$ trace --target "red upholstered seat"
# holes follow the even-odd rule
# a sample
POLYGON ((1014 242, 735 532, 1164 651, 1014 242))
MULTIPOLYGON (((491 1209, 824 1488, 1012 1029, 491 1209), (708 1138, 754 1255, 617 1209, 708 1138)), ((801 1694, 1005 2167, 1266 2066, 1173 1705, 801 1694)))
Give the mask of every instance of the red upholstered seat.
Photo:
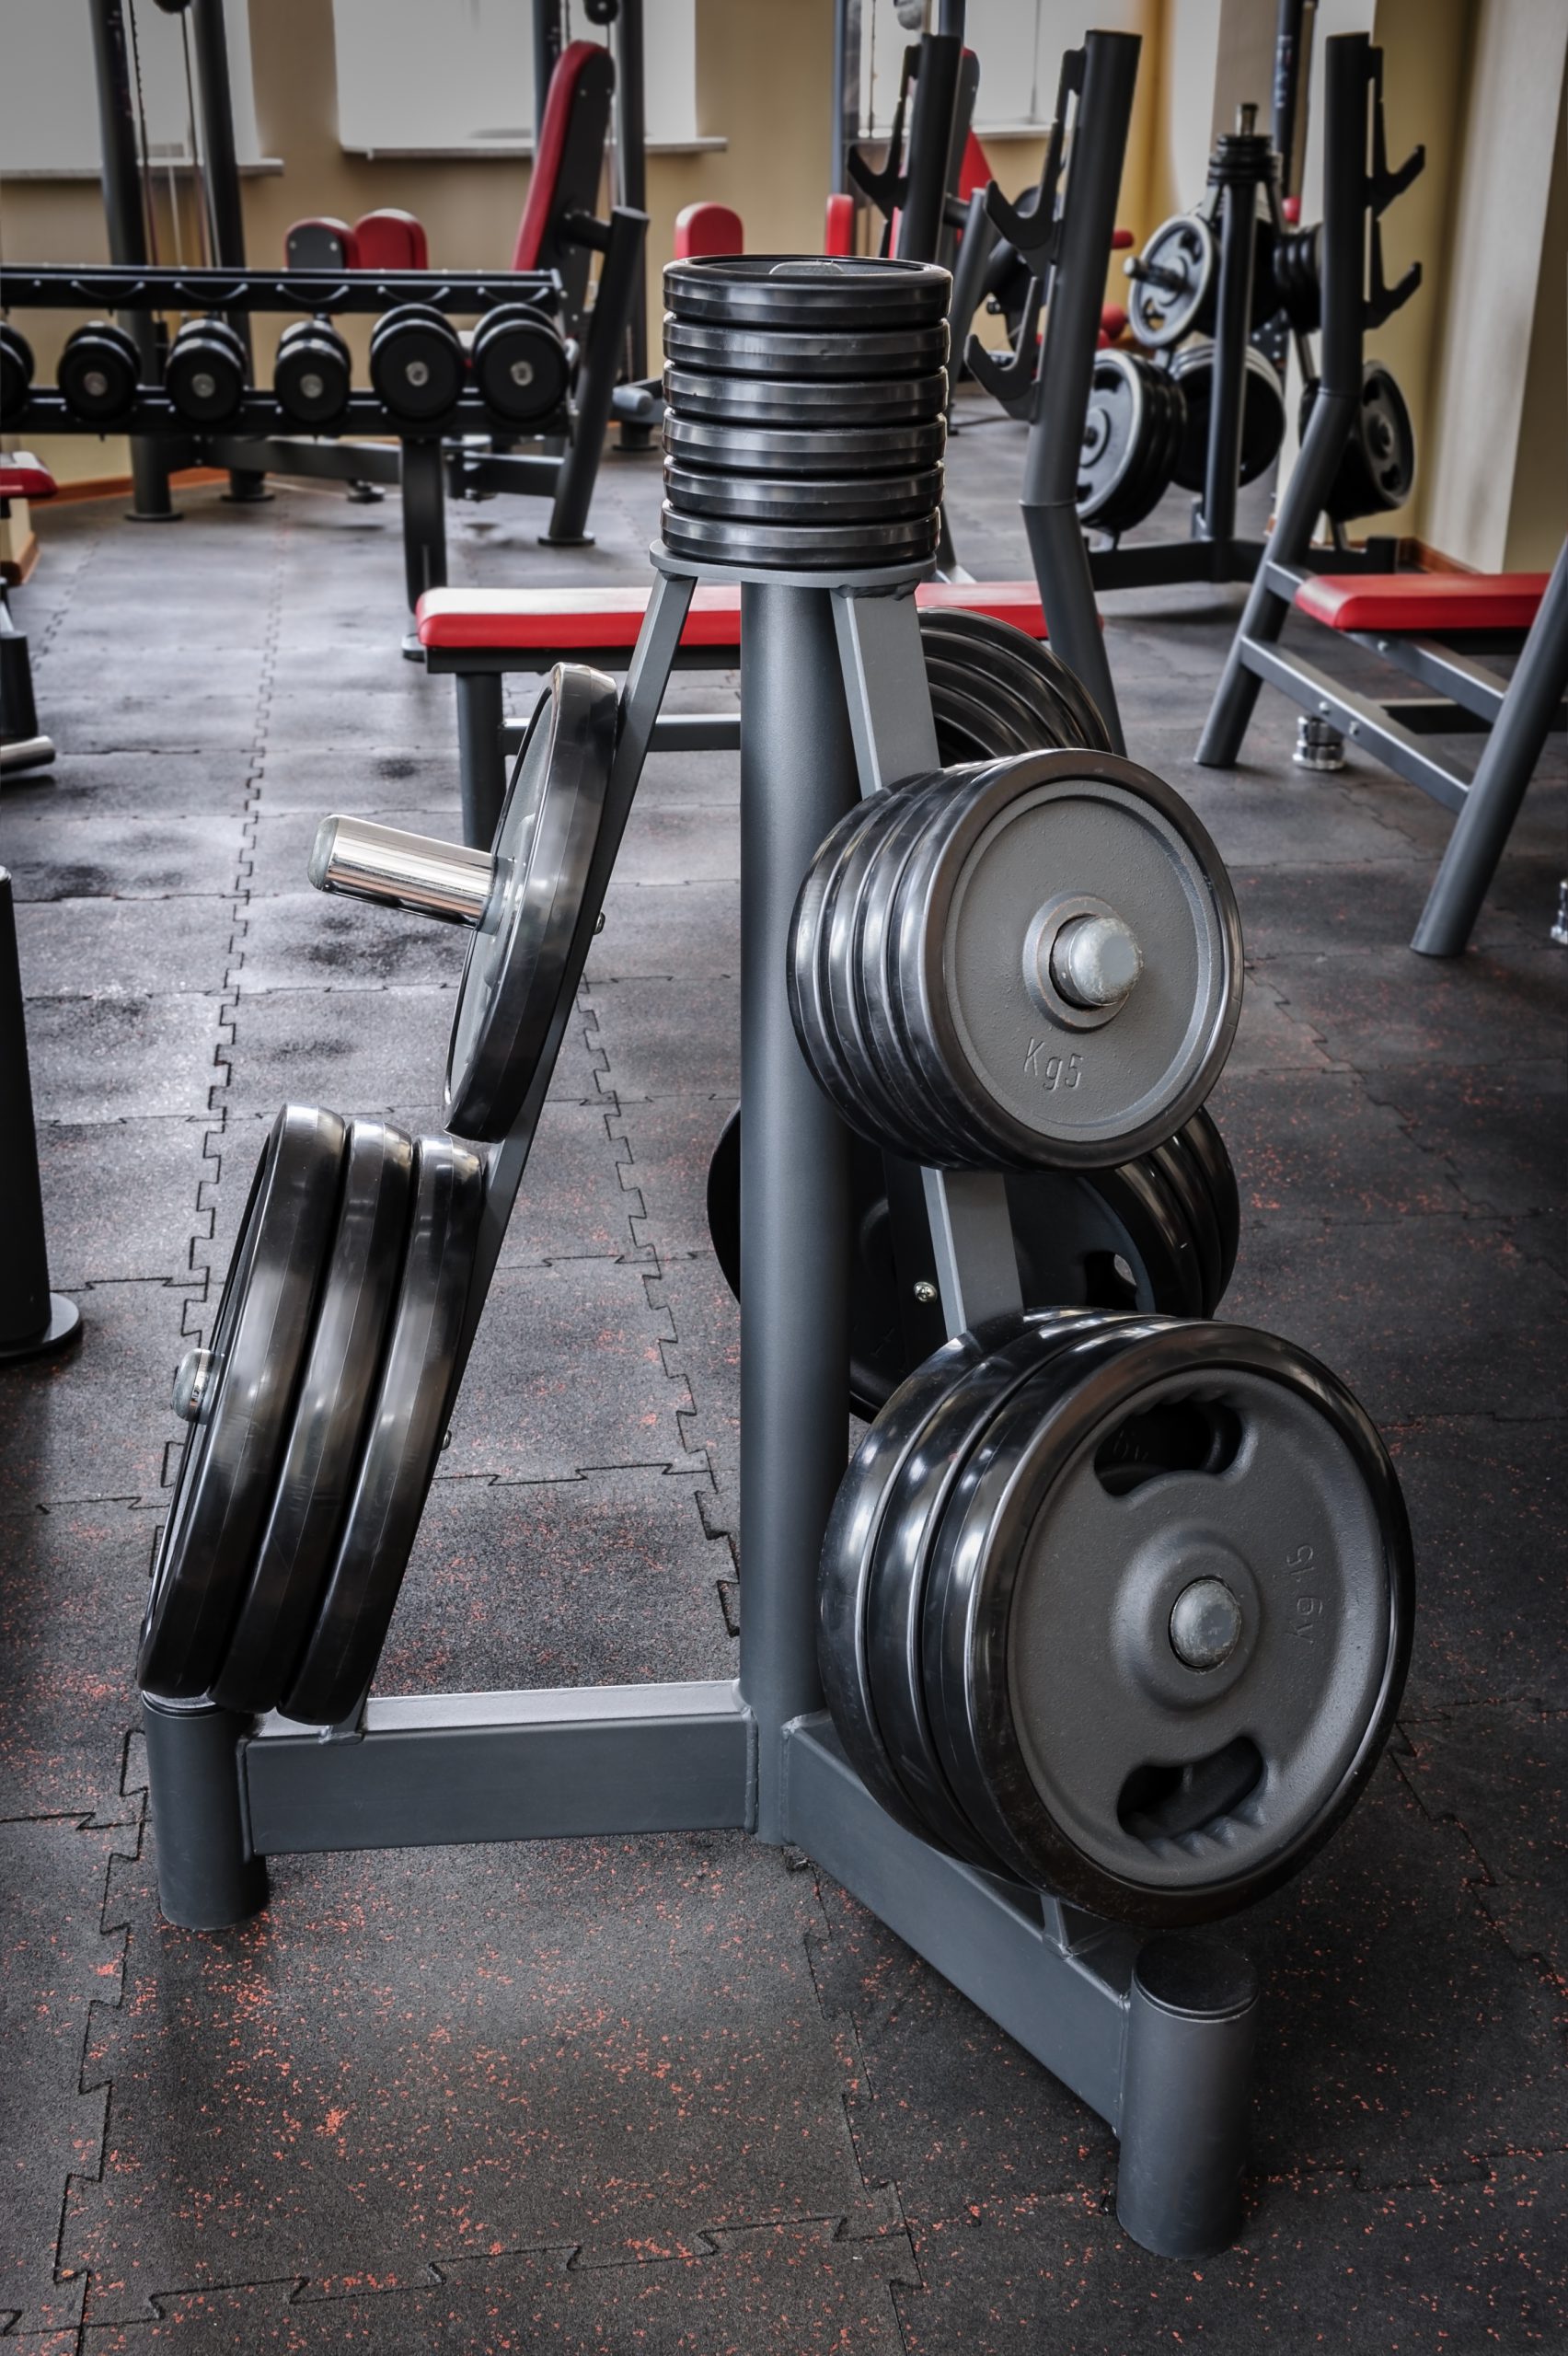
POLYGON ((711 201, 688 204, 675 217, 673 255, 677 260, 741 255, 744 249, 742 217, 732 208, 711 201))
POLYGON ((579 80, 591 64, 602 63, 605 54, 600 44, 577 40, 562 51, 552 73, 525 210, 520 223, 512 264, 514 272, 538 268, 538 258, 551 215, 579 80))
POLYGON ((384 208, 363 215, 355 224, 353 234, 358 248, 358 268, 369 271, 392 272, 425 271, 429 267, 428 240, 422 223, 412 214, 397 208, 384 208))
MULTIPOLYGON (((490 651, 629 649, 635 644, 651 592, 646 587, 629 586, 564 592, 552 588, 481 592, 434 589, 421 596, 416 608, 420 643, 430 649, 490 651)), ((1038 640, 1047 635, 1038 593, 1033 583, 928 583, 917 586, 918 606, 980 612, 1009 622, 1038 640)), ((682 637, 683 646, 732 648, 739 644, 741 599, 739 585, 703 583, 697 586, 682 637)))
POLYGON ((825 208, 824 253, 833 256, 851 254, 854 250, 855 225, 855 203, 853 196, 846 192, 836 192, 828 196, 825 208))
POLYGON ((46 500, 55 494, 57 485, 52 472, 29 453, 19 451, 0 456, 0 499, 46 500))
POLYGON ((1513 573, 1486 576, 1460 572, 1310 576, 1295 590, 1295 605, 1312 618, 1336 630, 1396 633, 1528 629, 1532 624, 1549 580, 1546 573, 1513 573))

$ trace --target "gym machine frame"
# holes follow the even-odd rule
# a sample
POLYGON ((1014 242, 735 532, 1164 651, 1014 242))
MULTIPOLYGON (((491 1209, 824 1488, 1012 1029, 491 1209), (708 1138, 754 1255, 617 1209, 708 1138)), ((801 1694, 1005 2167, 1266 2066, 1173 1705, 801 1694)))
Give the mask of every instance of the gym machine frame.
MULTIPOLYGON (((1109 2122, 1121 2140, 1118 2216, 1135 2240, 1173 2258, 1213 2253, 1238 2231, 1259 1991, 1251 1965, 1219 1937, 1144 1935, 956 1861, 894 1825, 849 1768, 824 1709, 816 1656, 816 1574, 825 1523, 844 1471, 848 1415, 849 1138, 800 1054, 786 996, 786 943, 800 881, 824 837, 857 797, 940 766, 916 607, 916 567, 839 576, 742 571, 743 1300, 741 1552, 744 1600, 738 1680, 376 1698, 330 1730, 144 1697, 162 1911, 194 1929, 235 1923, 264 1905, 269 1854, 723 1829, 800 1846, 1109 2122)), ((548 1045, 513 1133, 488 1154, 486 1211, 462 1350, 466 1354, 513 1204, 698 578, 737 576, 655 552, 658 577, 623 691, 618 745, 582 913, 548 1045)), ((928 1171, 913 1213, 950 1333, 1022 1304, 1002 1177, 928 1171)))
MULTIPOLYGON (((598 291, 573 389, 574 423, 564 408, 529 425, 529 435, 562 437, 560 455, 475 450, 445 437, 455 430, 510 440, 519 430, 468 393, 433 432, 412 432, 371 393, 352 393, 343 418, 310 436, 291 426, 270 391, 250 389, 233 425, 205 433, 179 416, 155 379, 144 382, 134 408, 114 429, 131 433, 133 450, 173 437, 162 462, 165 482, 170 465, 205 461, 259 485, 265 474, 401 485, 408 603, 447 581, 444 506, 446 491, 541 496, 552 500, 548 543, 582 544, 612 407, 628 308, 640 279, 648 217, 618 209, 597 241, 604 254, 598 291), (400 447, 341 440, 357 433, 397 433, 400 447)), ((108 309, 150 324, 151 312, 166 308, 242 316, 267 311, 320 316, 380 313, 417 300, 459 315, 481 314, 502 304, 559 294, 552 273, 363 272, 211 268, 7 266, 0 282, 6 308, 108 309)), ((74 417, 59 393, 35 388, 29 394, 27 422, 40 432, 102 433, 104 427, 74 417)))

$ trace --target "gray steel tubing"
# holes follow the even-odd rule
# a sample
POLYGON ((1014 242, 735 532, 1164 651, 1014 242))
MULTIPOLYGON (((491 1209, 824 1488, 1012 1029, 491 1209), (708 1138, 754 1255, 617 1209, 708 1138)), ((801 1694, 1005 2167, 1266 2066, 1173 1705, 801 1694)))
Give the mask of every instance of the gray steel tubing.
POLYGON ((1085 36, 1085 73, 1078 98, 1059 249, 1051 282, 1049 311, 1026 456, 1021 508, 1053 647, 1084 682, 1102 711, 1115 750, 1124 750, 1124 739, 1094 596, 1089 559, 1076 509, 1078 467, 1141 45, 1136 35, 1092 30, 1085 36))
POLYGON ((1124 2227, 1145 2247, 1168 2258, 1195 2259, 1216 2254, 1235 2239, 1242 2219, 1241 2174, 1245 2157, 1260 1992, 1256 1970, 1239 1951, 1215 1936, 1165 1935, 1149 1940, 1138 1953, 1130 1991, 1118 2128, 1120 2139, 1117 2215, 1124 2227))
POLYGON ((813 589, 744 583, 742 594, 742 1045, 741 1690, 758 1724, 758 1837, 775 1844, 784 1840, 783 1730, 792 1720, 824 1706, 816 1657, 816 1583, 822 1536, 847 1460, 850 1194, 848 1137, 806 1067, 796 1038, 786 995, 787 941, 799 884, 824 835, 858 797, 857 770, 829 595, 813 589))
MULTIPOLYGON (((617 201, 623 207, 640 214, 647 209, 645 86, 645 39, 643 0, 620 0, 615 25, 616 83, 615 98, 617 201)), ((644 380, 648 373, 648 352, 645 278, 638 273, 627 322, 627 375, 633 383, 644 380)))
POLYGON ((906 151, 908 161, 906 193, 900 213, 897 255, 899 259, 930 262, 938 261, 944 226, 949 172, 963 59, 963 38, 945 32, 925 35, 919 45, 919 70, 916 77, 906 151))
POLYGON ((1481 757, 1411 944, 1418 953, 1439 958, 1463 953, 1562 699, 1568 690, 1568 546, 1566 542, 1553 569, 1543 600, 1519 656, 1502 707, 1481 757))
POLYGON ((265 1864, 248 1851, 242 1798, 239 1746, 253 1726, 251 1718, 206 1703, 179 1704, 144 1694, 143 1705, 160 1912, 172 1924, 200 1930, 225 1928, 246 1920, 265 1907, 268 1890, 265 1864))
POLYGON ((560 458, 555 499, 548 531, 540 537, 546 545, 582 545, 587 542, 586 524, 622 359, 627 326, 643 271, 648 214, 617 206, 612 212, 608 242, 604 253, 595 299, 584 341, 576 387, 576 416, 571 438, 560 458))
POLYGON ((0 1230, 6 1240, 0 1261, 0 1354, 24 1345, 50 1328, 52 1307, 43 1215, 10 874, 0 867, 0 1230))
POLYGON ((455 681, 458 725, 459 775, 463 839, 469 847, 488 851, 492 844, 505 795, 506 759, 502 745, 503 702, 502 676, 497 672, 457 673, 455 681))
MULTIPOLYGON (((113 263, 146 266, 150 259, 133 105, 130 60, 123 0, 91 0, 91 19, 100 136, 102 189, 110 259, 113 263)), ((145 520, 171 518, 175 514, 168 490, 168 464, 158 442, 140 435, 131 439, 134 514, 145 520)), ((143 383, 156 383, 162 375, 153 314, 144 310, 125 314, 125 324, 138 349, 143 383)))
POLYGON ((1233 537, 1240 458, 1246 363, 1251 307, 1256 228, 1256 183, 1231 179, 1223 188, 1211 400, 1201 523, 1204 535, 1213 542, 1227 543, 1233 537))

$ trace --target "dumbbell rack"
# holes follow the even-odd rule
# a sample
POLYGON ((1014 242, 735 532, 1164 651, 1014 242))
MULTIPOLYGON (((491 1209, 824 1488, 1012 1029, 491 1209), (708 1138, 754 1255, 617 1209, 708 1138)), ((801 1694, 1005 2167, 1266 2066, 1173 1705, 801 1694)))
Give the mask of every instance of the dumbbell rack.
MULTIPOLYGON (((564 408, 528 425, 527 433, 562 441, 559 456, 477 449, 448 438, 470 433, 505 442, 520 431, 467 393, 433 431, 415 432, 367 393, 352 393, 344 417, 311 436, 294 424, 269 393, 250 391, 233 423, 206 433, 180 415, 159 387, 144 385, 133 410, 112 430, 174 443, 170 462, 208 462, 256 485, 268 474, 401 486, 408 604, 447 580, 444 511, 445 491, 541 496, 552 501, 548 542, 582 544, 614 397, 626 317, 640 277, 647 216, 617 210, 605 234, 598 294, 577 371, 571 414, 564 408), (397 435, 398 448, 341 438, 360 434, 397 435)), ((554 272, 499 273, 271 271, 254 267, 6 266, 0 291, 7 309, 65 308, 141 317, 167 309, 241 317, 259 311, 308 316, 377 315, 405 303, 424 302, 458 316, 482 314, 502 304, 539 299, 559 311, 563 288, 554 272)), ((25 421, 39 432, 102 433, 105 428, 74 416, 59 393, 33 390, 25 421)))
MULTIPOLYGON (((800 880, 825 834, 861 794, 940 766, 913 592, 924 566, 831 576, 742 570, 743 1299, 741 1552, 744 1594, 739 1680, 369 1699, 351 1721, 330 1730, 145 1698, 144 1715, 162 1911, 171 1922, 205 1929, 240 1921, 264 1904, 270 1854, 721 1829, 801 1847, 1109 2122, 1122 2139, 1117 2212, 1129 2235, 1159 2253, 1191 2258, 1221 2248, 1237 2230, 1259 1990, 1250 1964, 1217 1937, 1141 1935, 954 1860, 894 1825, 850 1769, 824 1709, 816 1656, 816 1576, 824 1528, 844 1470, 848 1414, 849 1152, 847 1134, 805 1066, 787 1005, 785 949, 800 880)), ((586 895, 549 1044, 513 1132, 489 1153, 486 1209, 463 1349, 477 1324, 698 580, 738 574, 657 551, 657 579, 623 692, 617 747, 586 895)), ((988 1173, 925 1172, 925 1246, 934 1263, 949 1332, 1022 1305, 1002 1179, 988 1173)))

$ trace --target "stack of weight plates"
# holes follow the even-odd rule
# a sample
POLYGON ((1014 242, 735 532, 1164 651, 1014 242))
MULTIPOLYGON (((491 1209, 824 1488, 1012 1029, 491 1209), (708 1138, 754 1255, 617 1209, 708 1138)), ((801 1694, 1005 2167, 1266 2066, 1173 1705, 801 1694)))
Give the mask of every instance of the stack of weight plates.
POLYGON ((763 569, 824 571, 924 563, 937 553, 947 396, 949 273, 927 264, 856 258, 721 257, 678 262, 666 269, 663 543, 681 557, 763 569))

